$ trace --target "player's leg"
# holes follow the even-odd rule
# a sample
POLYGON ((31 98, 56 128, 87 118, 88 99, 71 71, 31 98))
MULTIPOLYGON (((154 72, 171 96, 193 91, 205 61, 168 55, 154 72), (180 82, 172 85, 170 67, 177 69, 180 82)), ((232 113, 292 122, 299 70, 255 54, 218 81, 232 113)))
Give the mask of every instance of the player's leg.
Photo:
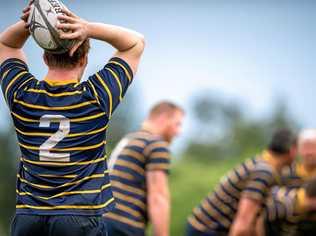
POLYGON ((62 235, 67 236, 107 236, 107 230, 103 222, 101 217, 77 216, 51 216, 48 222, 48 236, 58 236, 62 235))
POLYGON ((11 226, 11 236, 26 236, 43 235, 47 235, 47 228, 45 223, 46 223, 47 216, 27 215, 16 215, 13 220, 11 226))

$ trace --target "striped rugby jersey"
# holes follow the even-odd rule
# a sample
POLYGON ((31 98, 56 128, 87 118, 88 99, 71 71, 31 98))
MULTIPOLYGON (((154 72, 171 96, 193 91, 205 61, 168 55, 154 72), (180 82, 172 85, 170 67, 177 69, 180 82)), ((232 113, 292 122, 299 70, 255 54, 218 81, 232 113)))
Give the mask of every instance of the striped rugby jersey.
POLYGON ((154 170, 169 172, 170 158, 168 146, 169 144, 160 137, 143 130, 126 135, 119 143, 112 153, 109 163, 110 174, 114 197, 116 198, 116 206, 114 210, 104 215, 106 220, 122 225, 125 230, 128 229, 129 233, 132 231, 137 232, 141 232, 145 229, 147 222, 147 203, 146 176, 146 171, 156 171, 154 170))
POLYGON ((281 177, 282 184, 292 188, 301 188, 305 181, 306 181, 314 177, 316 177, 316 171, 310 172, 309 172, 305 169, 303 164, 298 162, 295 162, 289 167, 283 169, 281 177))
POLYGON ((285 235, 283 236, 292 235, 298 235, 298 233, 302 233, 302 230, 304 230, 304 225, 299 224, 302 220, 314 213, 304 212, 303 204, 305 200, 305 190, 302 188, 295 188, 284 186, 276 186, 271 189, 271 194, 267 200, 264 215, 266 223, 267 221, 268 232, 271 228, 273 232, 277 232, 277 235, 285 235))
MULTIPOLYGON (((298 162, 294 162, 290 167, 286 168, 282 173, 281 179, 283 187, 278 187, 273 188, 272 193, 277 193, 282 196, 283 195, 287 196, 289 193, 297 191, 303 186, 305 182, 316 176, 316 171, 309 172, 305 169, 303 164, 298 162)), ((315 225, 316 213, 303 214, 295 213, 290 217, 285 218, 285 219, 278 223, 279 231, 282 232, 282 235, 287 235, 295 233, 299 233, 303 234, 306 227, 304 222, 310 221, 315 225)), ((314 230, 316 230, 315 226, 314 230)))
POLYGON ((190 225, 194 228, 199 231, 207 233, 208 232, 228 232, 233 220, 237 211, 239 200, 243 197, 253 199, 262 204, 263 204, 271 186, 275 185, 279 180, 279 176, 274 168, 269 163, 269 159, 272 158, 268 152, 264 152, 263 155, 248 160, 233 169, 225 176, 221 180, 219 184, 212 193, 211 193, 193 210, 193 214, 188 219, 190 225))
POLYGON ((47 80, 39 81, 30 73, 26 64, 18 59, 9 59, 1 65, 0 73, 1 85, 4 96, 12 115, 18 138, 18 143, 22 153, 17 178, 17 192, 16 214, 52 215, 101 215, 114 206, 114 200, 111 189, 106 161, 106 133, 108 122, 114 110, 120 102, 132 80, 132 71, 126 62, 119 58, 112 58, 104 68, 90 77, 86 82, 78 83, 69 81, 64 83, 51 82, 47 80))
POLYGON ((302 188, 294 188, 275 186, 271 189, 271 194, 268 198, 265 204, 264 214, 267 221, 272 222, 278 220, 285 219, 289 220, 293 219, 298 215, 302 216, 303 213, 302 204, 305 198, 305 190, 302 188))

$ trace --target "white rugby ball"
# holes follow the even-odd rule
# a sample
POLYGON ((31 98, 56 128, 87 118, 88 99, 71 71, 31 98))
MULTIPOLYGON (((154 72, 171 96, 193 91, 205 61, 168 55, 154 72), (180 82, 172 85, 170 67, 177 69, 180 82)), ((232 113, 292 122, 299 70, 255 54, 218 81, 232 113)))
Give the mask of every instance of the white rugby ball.
POLYGON ((60 11, 65 6, 58 0, 35 0, 31 6, 30 14, 28 19, 29 29, 32 36, 38 45, 48 52, 59 54, 67 52, 74 44, 74 40, 70 40, 60 39, 56 25, 58 21, 57 16, 60 14, 64 14, 60 11))

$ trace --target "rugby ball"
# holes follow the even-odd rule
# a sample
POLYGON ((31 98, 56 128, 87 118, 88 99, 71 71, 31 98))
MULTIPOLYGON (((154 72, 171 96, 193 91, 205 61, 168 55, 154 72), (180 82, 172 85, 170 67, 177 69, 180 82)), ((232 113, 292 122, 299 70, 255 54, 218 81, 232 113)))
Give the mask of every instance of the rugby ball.
POLYGON ((74 40, 70 40, 60 39, 56 25, 58 21, 57 17, 59 14, 63 14, 61 10, 64 6, 61 1, 57 0, 35 0, 31 6, 30 14, 28 19, 29 29, 32 36, 38 45, 45 50, 52 53, 61 54, 66 52, 71 49, 75 42, 74 40))

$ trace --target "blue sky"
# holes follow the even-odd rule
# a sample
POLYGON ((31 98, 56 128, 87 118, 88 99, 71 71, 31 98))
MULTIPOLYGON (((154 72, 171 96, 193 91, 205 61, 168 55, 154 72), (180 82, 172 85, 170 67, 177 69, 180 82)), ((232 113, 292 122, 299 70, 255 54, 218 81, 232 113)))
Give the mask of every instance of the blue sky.
MULTIPOLYGON (((162 99, 173 100, 187 108, 193 96, 203 90, 212 90, 228 100, 238 101, 245 105, 249 114, 256 116, 268 113, 273 107, 277 99, 281 97, 286 101, 291 111, 304 127, 316 127, 316 112, 314 103, 316 88, 315 78, 316 74, 316 64, 314 58, 316 54, 316 31, 314 25, 316 21, 315 11, 316 5, 314 1, 295 0, 265 1, 254 0, 244 1, 240 0, 178 1, 100 1, 83 1, 65 0, 64 3, 77 14, 88 20, 120 25, 137 30, 145 35, 147 44, 145 52, 134 86, 143 98, 142 112, 147 111, 152 104, 162 99)), ((107 60, 113 54, 113 49, 99 42, 93 42, 90 60, 86 75, 94 72, 102 62, 107 60)), ((31 39, 25 47, 31 70, 39 79, 45 76, 46 70, 41 58, 41 51, 31 39)), ((0 27, 1 31, 18 18, 20 9, 25 1, 13 0, 2 5, 0 27)), ((1 96, 0 103, 0 113, 3 118, 8 112, 1 96)), ((9 121, 1 118, 0 127, 5 128, 9 121)))

